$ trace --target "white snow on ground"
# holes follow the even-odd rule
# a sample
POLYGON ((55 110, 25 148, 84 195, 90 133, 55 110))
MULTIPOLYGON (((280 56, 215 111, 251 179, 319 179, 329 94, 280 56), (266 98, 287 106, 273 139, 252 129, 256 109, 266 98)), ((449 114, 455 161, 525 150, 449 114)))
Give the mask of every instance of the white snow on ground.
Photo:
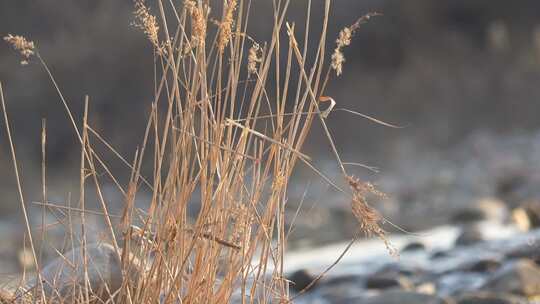
MULTIPOLYGON (((368 270, 356 269, 352 264, 357 264, 367 263, 368 265, 375 266, 383 264, 397 258, 391 256, 383 241, 377 238, 356 241, 336 267, 341 273, 350 271, 355 273, 367 271, 368 270)), ((337 260, 348 244, 347 242, 341 242, 322 247, 302 250, 288 253, 285 258, 285 269, 289 272, 303 268, 314 269, 322 269, 327 267, 337 260)), ((456 239, 460 233, 460 228, 453 226, 441 226, 430 230, 409 234, 389 235, 388 238, 390 242, 394 247, 399 249, 411 242, 420 242, 430 249, 437 249, 446 250, 452 248, 456 239)), ((490 240, 509 237, 517 232, 516 228, 498 223, 486 222, 480 224, 482 232, 486 240, 490 240)), ((425 255, 411 254, 404 254, 398 258, 402 260, 409 260, 413 262, 421 262, 425 259, 425 255)))

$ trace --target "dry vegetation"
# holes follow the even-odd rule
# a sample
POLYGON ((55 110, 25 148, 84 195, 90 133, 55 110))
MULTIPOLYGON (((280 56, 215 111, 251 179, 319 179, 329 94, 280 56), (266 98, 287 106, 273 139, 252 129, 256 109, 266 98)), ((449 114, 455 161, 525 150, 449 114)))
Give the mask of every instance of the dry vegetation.
MULTIPOLYGON (((38 279, 37 284, 21 287, 14 299, 4 301, 22 302, 26 301, 84 303, 226 303, 235 297, 249 303, 289 303, 289 283, 284 277, 283 261, 288 242, 284 218, 288 182, 298 162, 308 166, 329 183, 340 189, 313 166, 310 157, 302 153, 302 147, 313 123, 321 123, 331 145, 345 182, 349 183, 354 214, 360 219, 361 227, 384 238, 384 233, 378 226, 381 218, 364 199, 366 192, 376 192, 372 187, 348 175, 340 159, 325 120, 332 109, 322 112, 318 106, 333 99, 325 96, 326 84, 335 72, 341 73, 344 61, 342 49, 349 44, 352 35, 370 14, 342 31, 337 41, 336 52, 330 59, 324 50, 329 46, 326 29, 330 11, 330 1, 325 1, 323 21, 310 24, 311 2, 307 10, 306 28, 316 27, 319 37, 296 37, 294 23, 286 23, 288 0, 274 0, 272 36, 266 41, 257 42, 248 35, 250 1, 224 0, 221 18, 208 1, 186 1, 174 9, 158 0, 156 13, 140 0, 135 3, 134 25, 142 30, 154 48, 156 71, 155 93, 141 145, 129 161, 120 157, 109 144, 110 149, 131 171, 130 182, 124 186, 117 182, 93 147, 104 138, 92 128, 87 96, 82 125, 76 121, 54 78, 35 45, 20 36, 8 36, 5 40, 23 55, 24 64, 34 59, 44 68, 57 91, 81 144, 80 195, 77 208, 85 211, 85 185, 95 186, 109 234, 104 241, 120 267, 123 279, 116 289, 110 285, 101 288, 99 282, 111 284, 110 277, 96 279, 91 268, 94 247, 86 241, 85 212, 81 212, 80 238, 71 238, 73 252, 80 255, 81 276, 74 281, 69 292, 51 292, 51 282, 38 279), (113 221, 109 215, 108 204, 101 190, 99 172, 106 172, 125 196, 123 213, 119 221, 113 221), (141 187, 152 192, 152 199, 148 211, 134 208, 135 198, 141 187), (195 218, 188 218, 188 209, 196 192, 200 198, 200 210, 195 218), (151 178, 143 176, 141 167, 150 163, 154 172, 151 178), (316 50, 314 59, 306 61, 308 49, 316 50)), ((47 203, 45 169, 43 165, 43 203, 47 203)), ((21 205, 26 216, 24 197, 21 190, 21 205)), ((43 156, 45 160, 46 139, 43 135, 43 156)), ((31 247, 37 265, 39 253, 31 247)), ((6 125, 9 121, 2 96, 6 125)), ((17 172, 17 163, 13 149, 13 160, 17 172)))

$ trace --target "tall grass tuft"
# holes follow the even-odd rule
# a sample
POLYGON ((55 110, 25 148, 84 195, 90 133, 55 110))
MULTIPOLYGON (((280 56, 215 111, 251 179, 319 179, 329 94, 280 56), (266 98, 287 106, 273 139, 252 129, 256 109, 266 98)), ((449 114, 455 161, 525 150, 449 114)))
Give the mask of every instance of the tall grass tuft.
MULTIPOLYGON (((284 276, 284 259, 286 250, 285 207, 289 180, 299 161, 319 173, 302 149, 313 123, 317 120, 323 125, 346 183, 350 183, 354 214, 359 218, 363 228, 384 238, 384 233, 378 225, 381 218, 362 198, 368 189, 346 172, 325 122, 330 111, 321 112, 319 102, 333 100, 323 94, 332 68, 341 73, 343 60, 327 61, 327 30, 331 0, 325 1, 322 21, 312 25, 309 13, 305 23, 307 28, 316 27, 320 37, 308 37, 308 29, 298 43, 293 24, 285 23, 290 0, 274 0, 272 34, 267 41, 254 41, 248 30, 251 1, 224 0, 220 19, 209 1, 187 0, 173 8, 159 0, 154 13, 143 0, 136 0, 134 25, 142 30, 153 47, 158 74, 154 97, 140 148, 135 151, 132 161, 125 160, 107 143, 108 147, 131 169, 130 182, 124 186, 116 184, 124 196, 123 214, 117 222, 109 213, 109 205, 101 190, 98 172, 110 172, 93 147, 96 142, 103 142, 103 136, 90 126, 89 98, 86 98, 84 120, 79 128, 52 74, 34 45, 12 35, 5 39, 19 50, 32 49, 22 53, 25 63, 33 54, 37 57, 57 90, 81 144, 81 164, 79 209, 82 215, 81 237, 73 246, 83 269, 70 292, 46 292, 48 282, 26 286, 25 295, 13 300, 20 302, 32 295, 30 301, 82 303, 96 302, 115 303, 226 303, 233 300, 246 303, 286 303, 290 302, 289 283, 284 276), (108 229, 107 246, 88 244, 85 235, 85 186, 90 182, 94 183, 108 229), (107 263, 120 269, 122 279, 116 287, 96 288, 92 260, 95 253, 109 252, 111 256, 107 263), (135 198, 142 191, 152 192, 148 210, 136 209, 135 198), (150 165, 154 169, 152 178, 143 176, 143 167, 150 165), (196 205, 197 215, 190 218, 189 212, 196 205), (308 50, 316 51, 308 62, 308 50)), ((341 52, 364 19, 360 19, 354 26, 341 34, 336 51, 341 52)), ((99 279, 110 285, 110 277, 99 279)), ((321 174, 323 178, 339 189, 337 185, 321 174)))

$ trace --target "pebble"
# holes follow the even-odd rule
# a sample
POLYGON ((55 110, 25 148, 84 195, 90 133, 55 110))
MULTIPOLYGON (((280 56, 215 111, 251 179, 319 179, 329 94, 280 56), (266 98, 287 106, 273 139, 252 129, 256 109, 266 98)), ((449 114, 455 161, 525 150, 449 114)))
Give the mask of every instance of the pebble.
POLYGON ((365 285, 367 289, 385 289, 396 288, 406 290, 410 290, 414 288, 413 284, 406 278, 402 276, 393 277, 387 276, 373 276, 367 278, 365 285))
POLYGON ((424 244, 421 242, 410 242, 401 249, 401 252, 412 252, 425 250, 426 248, 425 244, 424 244))
POLYGON ((482 259, 468 263, 467 263, 458 268, 460 269, 458 270, 483 273, 492 272, 496 270, 500 267, 502 263, 498 260, 493 258, 484 258, 486 259, 482 259))
MULTIPOLYGON (((301 291, 309 285, 316 277, 312 273, 305 269, 301 269, 301 270, 296 271, 290 275, 289 279, 292 283, 291 285, 292 289, 298 292, 301 291)), ((317 283, 313 285, 312 288, 316 288, 317 283)))
POLYGON ((455 242, 456 247, 457 246, 469 246, 480 242, 484 240, 483 234, 479 227, 475 225, 470 225, 463 227, 461 234, 458 236, 455 242))

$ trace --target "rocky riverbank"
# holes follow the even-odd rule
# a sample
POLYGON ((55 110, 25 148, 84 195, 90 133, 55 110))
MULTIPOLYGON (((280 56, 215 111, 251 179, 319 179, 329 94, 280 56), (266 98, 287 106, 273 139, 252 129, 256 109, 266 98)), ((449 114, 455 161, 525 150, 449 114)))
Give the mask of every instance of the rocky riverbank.
MULTIPOLYGON (((540 303, 540 228, 523 233, 510 227, 488 222, 476 224, 474 229, 475 239, 461 244, 465 234, 470 234, 472 227, 442 227, 415 235, 393 237, 391 242, 402 247, 400 258, 395 258, 383 253, 384 246, 375 242, 362 242, 352 247, 342 262, 312 288, 299 297, 295 303, 302 303, 398 304, 421 303, 496 304, 540 303)), ((330 265, 345 246, 341 244, 305 253, 292 254, 291 266, 301 267, 289 275, 290 279, 295 283, 294 288, 298 291, 307 286, 323 269, 322 265, 330 265)))
MULTIPOLYGON (((540 303, 540 227, 526 232, 520 231, 517 226, 493 221, 482 221, 463 226, 444 226, 414 234, 390 235, 390 242, 401 249, 399 257, 389 255, 382 241, 376 240, 361 240, 351 247, 339 264, 318 281, 308 291, 298 294, 341 254, 347 243, 336 244, 309 250, 289 253, 285 260, 289 278, 292 283, 294 303, 303 304, 328 304, 332 303, 345 304, 407 304, 411 303, 456 304, 505 304, 540 303)), ((119 268, 114 258, 114 249, 108 244, 93 244, 87 253, 93 255, 97 273, 107 274, 108 284, 112 285, 121 281, 119 268)), ((57 259, 42 270, 46 273, 54 274, 56 284, 62 284, 57 269, 64 260, 57 259)), ((68 267, 61 268, 66 278, 78 277, 76 273, 68 267)), ((23 285, 30 289, 35 282, 31 279, 23 285)), ((92 284, 99 285, 103 279, 96 279, 92 284)), ((64 255, 69 259, 73 254, 69 252, 64 255)), ((242 303, 237 298, 230 303, 242 303)), ((72 285, 66 281, 64 287, 72 285)), ((74 250, 75 256, 81 250, 74 250)), ((63 288, 55 285, 55 290, 63 288)))

